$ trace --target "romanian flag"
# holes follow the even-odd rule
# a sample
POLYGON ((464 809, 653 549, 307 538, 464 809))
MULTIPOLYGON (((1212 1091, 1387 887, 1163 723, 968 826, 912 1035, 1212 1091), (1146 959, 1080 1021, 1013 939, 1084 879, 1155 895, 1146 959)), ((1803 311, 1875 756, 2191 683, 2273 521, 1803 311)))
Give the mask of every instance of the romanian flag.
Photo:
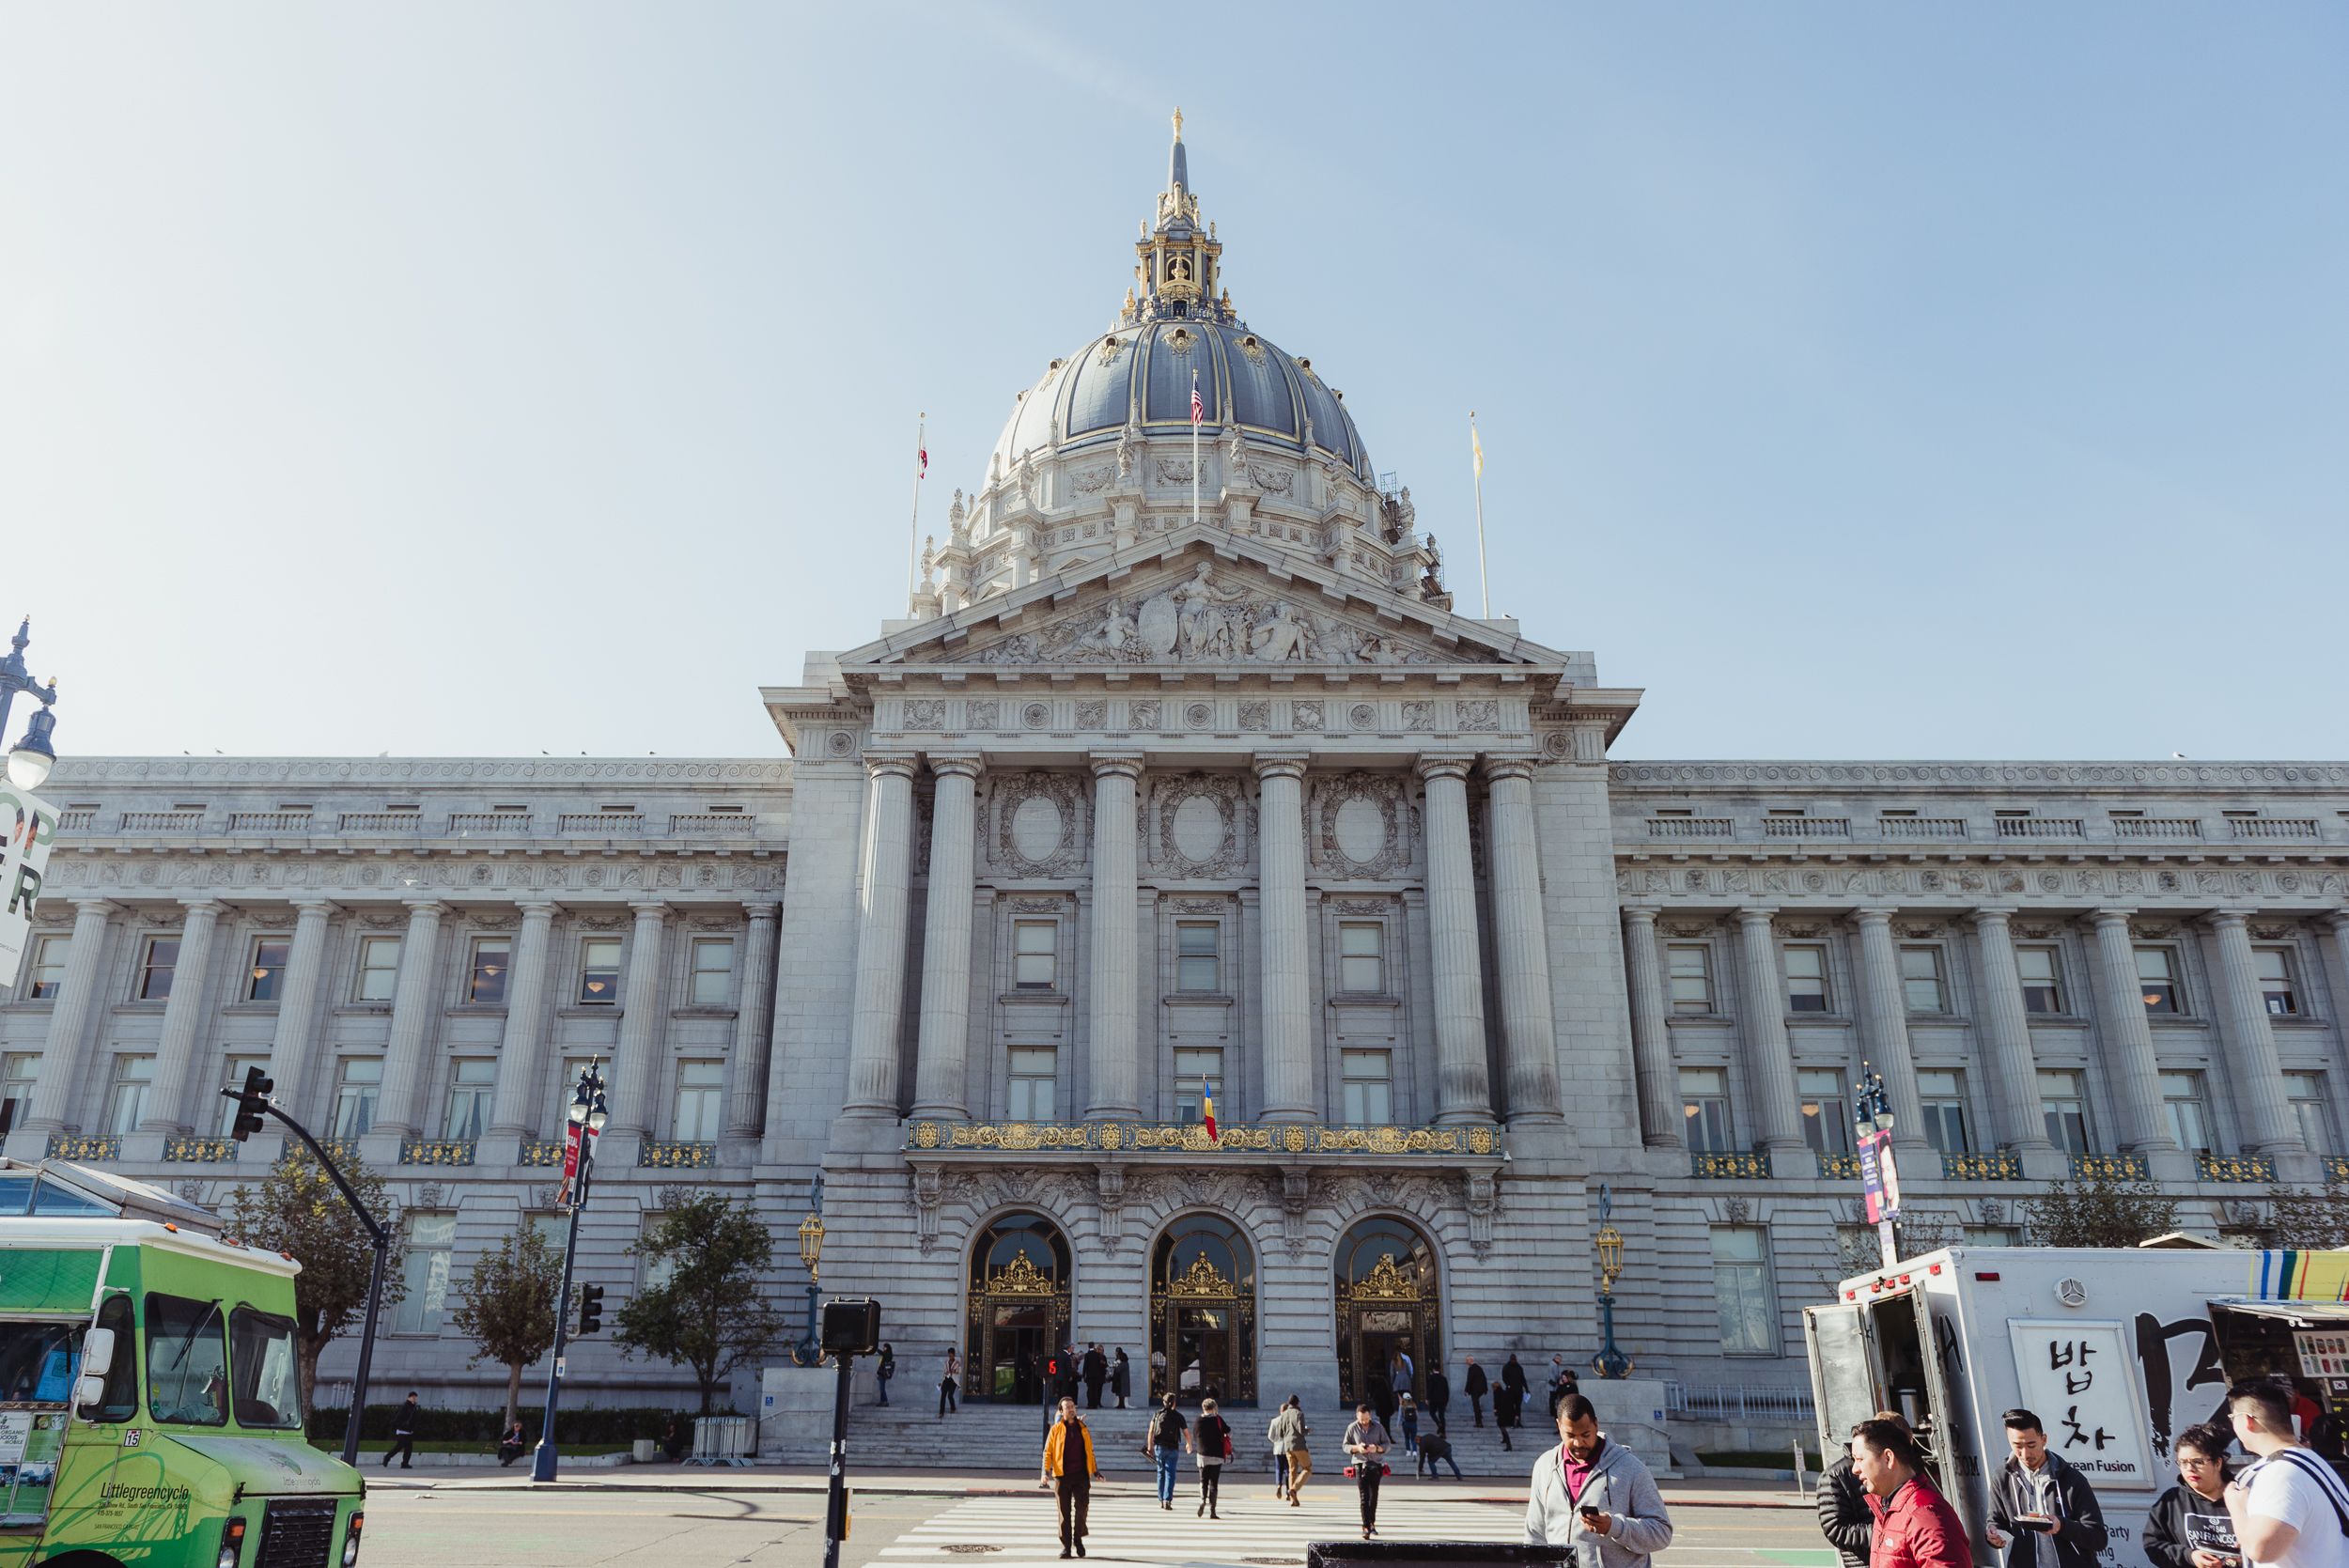
POLYGON ((1207 1079, 1203 1075, 1201 1115, 1206 1133, 1211 1140, 1218 1138, 1211 1087, 1207 1079))

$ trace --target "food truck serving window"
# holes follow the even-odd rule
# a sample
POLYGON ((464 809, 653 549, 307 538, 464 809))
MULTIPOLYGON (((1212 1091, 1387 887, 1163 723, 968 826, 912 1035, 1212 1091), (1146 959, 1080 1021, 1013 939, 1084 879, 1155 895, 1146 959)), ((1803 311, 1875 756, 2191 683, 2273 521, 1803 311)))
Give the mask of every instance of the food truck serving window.
POLYGON ((225 1325, 221 1304, 150 1292, 147 1298, 147 1343, 150 1413, 157 1421, 215 1426, 226 1424, 228 1405, 225 1325))
POLYGON ((0 1323, 0 1401, 11 1405, 30 1404, 64 1405, 69 1400, 79 1359, 79 1324, 16 1321, 0 1323))
POLYGON ((229 1323, 233 1352, 233 1409, 237 1422, 243 1427, 299 1428, 303 1424, 292 1320, 241 1306, 230 1312, 229 1323))

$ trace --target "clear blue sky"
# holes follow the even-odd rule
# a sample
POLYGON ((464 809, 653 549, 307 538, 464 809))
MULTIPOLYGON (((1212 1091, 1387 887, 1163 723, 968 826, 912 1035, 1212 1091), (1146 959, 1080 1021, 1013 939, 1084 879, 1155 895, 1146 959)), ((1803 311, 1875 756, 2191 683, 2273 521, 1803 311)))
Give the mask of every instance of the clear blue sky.
POLYGON ((2349 10, 2326 5, 1194 7, 645 4, 29 5, 0 8, 0 502, 40 675, 61 675, 60 749, 86 753, 780 754, 754 688, 798 680, 803 649, 854 646, 901 608, 915 417, 930 414, 924 527, 941 534, 951 488, 975 485, 1018 389, 1108 323, 1163 170, 1169 108, 1183 105, 1192 175, 1251 324, 1343 386, 1379 469, 1398 473, 1475 608, 1467 411, 1482 414, 1495 609, 1649 695, 1620 756, 2349 757, 2342 597, 2349 581, 2349 10))

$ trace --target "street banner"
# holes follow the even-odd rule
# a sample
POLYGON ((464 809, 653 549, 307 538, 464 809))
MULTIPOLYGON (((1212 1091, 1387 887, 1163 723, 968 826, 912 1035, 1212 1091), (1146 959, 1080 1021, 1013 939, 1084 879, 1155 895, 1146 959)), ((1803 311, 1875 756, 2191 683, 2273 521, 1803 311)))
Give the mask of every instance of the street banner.
POLYGON ((1901 1200, 1890 1130, 1870 1129, 1858 1135, 1858 1157, 1864 1188, 1868 1223, 1880 1223, 1899 1219, 1901 1200))
POLYGON ((56 809, 33 795, 0 781, 0 828, 8 831, 5 857, 0 859, 0 984, 13 984, 29 936, 36 904, 44 883, 46 868, 58 826, 56 809))
POLYGON ((568 1204, 579 1168, 583 1129, 581 1123, 567 1119, 562 1179, 556 1206, 568 1204))

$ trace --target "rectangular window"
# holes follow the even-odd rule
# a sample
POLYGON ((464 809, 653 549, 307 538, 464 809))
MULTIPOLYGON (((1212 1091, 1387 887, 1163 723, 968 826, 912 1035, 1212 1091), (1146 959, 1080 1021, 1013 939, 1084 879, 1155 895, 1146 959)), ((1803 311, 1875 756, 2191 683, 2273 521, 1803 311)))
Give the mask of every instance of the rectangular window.
POLYGON ((1341 991, 1351 994, 1386 995, 1383 955, 1383 924, 1377 923, 1345 923, 1341 924, 1341 991))
POLYGON ((2335 1147, 2332 1125, 2327 1107, 2324 1074, 2320 1072, 2289 1072, 2284 1074, 2290 1104, 2303 1142, 2312 1154, 2329 1155, 2335 1147))
POLYGON ((156 1058, 151 1055, 117 1055, 114 1075, 108 1094, 104 1129, 107 1135, 121 1135, 136 1131, 143 1117, 146 1095, 154 1077, 156 1058))
POLYGON ((1177 966, 1176 987, 1180 991, 1220 992, 1219 924, 1211 922, 1184 922, 1177 924, 1177 966))
POLYGON ((2040 1070, 2037 1076, 2047 1138, 2058 1150, 2072 1153, 2093 1152, 2093 1143, 2089 1132, 2081 1073, 2075 1070, 2040 1070))
POLYGON ((2029 1013, 2057 1015, 2063 1012, 2057 948, 2049 947, 2022 947, 2015 950, 2025 1006, 2029 1013))
POLYGON ((510 966, 511 938, 485 937, 474 939, 465 999, 469 1004, 500 1005, 505 1004, 510 966))
POLYGON ((171 992, 180 942, 179 937, 158 937, 148 939, 138 994, 141 1000, 166 1000, 171 992))
POLYGON ((1967 1225, 1962 1228, 1966 1246, 1976 1247, 2012 1248, 2022 1245, 2018 1227, 1995 1225, 1967 1225))
POLYGON ((41 1053, 10 1053, 5 1057, 5 1081, 0 1081, 0 1138, 29 1114, 31 1096, 37 1084, 41 1058, 41 1053))
POLYGON ((70 934, 42 936, 36 944, 31 971, 29 996, 30 1000, 53 1000, 56 998, 63 981, 72 940, 70 934))
POLYGON ((1686 1142, 1693 1152, 1729 1152, 1731 1148, 1731 1125, 1725 1068, 1685 1068, 1678 1069, 1679 1085, 1684 1103, 1686 1142))
POLYGON ((1927 1140, 1937 1151, 1945 1154, 1969 1153, 1962 1071, 1920 1070, 1914 1077, 1922 1105, 1927 1140))
POLYGON ((1344 1122, 1358 1126, 1391 1126, 1393 1122, 1390 1051, 1341 1051, 1344 1122))
POLYGON ((1174 1052, 1176 1122, 1196 1123, 1202 1119, 1202 1087, 1218 1102, 1216 1113, 1220 1126, 1230 1120, 1229 1108, 1222 1105, 1222 1073, 1223 1052, 1220 1049, 1179 1049, 1174 1052))
MULTIPOLYGON (((267 1076, 271 1059, 260 1055, 231 1055, 226 1059, 223 1087, 241 1090, 249 1068, 258 1066, 267 1076)), ((238 1102, 220 1097, 214 1103, 219 1107, 214 1136, 225 1137, 229 1135, 241 1107, 238 1102)))
POLYGON ((496 1078, 496 1059, 454 1059, 443 1138, 455 1141, 478 1140, 489 1125, 496 1078))
POLYGON ((1737 1355, 1777 1355, 1780 1347, 1770 1296, 1765 1230, 1755 1226, 1729 1225, 1710 1228, 1721 1351, 1737 1355))
POLYGON ((405 1276, 408 1292, 397 1307, 393 1331, 400 1334, 435 1335, 439 1332, 444 1297, 448 1288, 457 1221, 454 1212, 412 1212, 409 1215, 405 1276))
POLYGON ((616 1001, 622 943, 617 938, 591 938, 583 940, 582 946, 582 975, 579 1001, 583 1005, 609 1005, 616 1001))
POLYGON ((246 1000, 258 1001, 276 1001, 280 998, 289 949, 289 939, 279 937, 262 937, 257 940, 247 978, 246 1000))
POLYGON ((736 944, 732 938, 697 939, 692 945, 692 1004, 698 1006, 723 1007, 732 1000, 732 984, 736 944))
POLYGON ((2134 953, 2143 1003, 2148 1014, 2176 1014, 2182 1011, 2171 950, 2165 947, 2137 947, 2134 953))
POLYGON ((1788 986, 1788 1005, 1791 1012, 1828 1012, 1825 949, 1814 946, 1787 947, 1783 954, 1788 986))
POLYGON ((2290 955, 2284 948, 2262 948, 2254 950, 2255 969, 2266 1011, 2273 1016, 2290 1017, 2298 1015, 2295 989, 2292 982, 2290 955))
POLYGON ((1797 1075, 1806 1144, 1815 1153, 1849 1153, 1851 1122, 1843 1096, 1843 1074, 1838 1070, 1800 1069, 1797 1075))
POLYGON ((1911 1013, 1939 1014, 1947 1012, 1941 952, 1938 947, 1904 947, 1901 951, 1901 970, 1906 1008, 1911 1013))
POLYGON ((1015 924, 1015 988, 1050 990, 1057 986, 1057 923, 1050 921, 1023 921, 1015 924))
POLYGON ((396 936, 365 937, 360 943, 358 983, 355 1000, 361 1001, 391 1001, 395 994, 402 939, 396 936))
POLYGON ((1714 1010, 1709 968, 1709 949, 1703 946, 1674 946, 1668 948, 1670 998, 1674 1012, 1688 1014, 1709 1014, 1714 1010))
POLYGON ((1050 1048, 1014 1048, 1009 1052, 1008 1118, 1016 1121, 1049 1122, 1055 1119, 1057 1051, 1050 1048))
POLYGON ((674 1138, 684 1142, 717 1142, 723 1115, 724 1067, 723 1060, 683 1060, 678 1064, 674 1138))
POLYGON ((2181 1148, 2190 1153, 2212 1153, 2213 1147, 2208 1129, 2208 1119, 2202 1096, 2201 1074, 2194 1072, 2166 1072, 2158 1075, 2169 1128, 2181 1148))
POLYGON ((346 1057, 339 1062, 332 1136, 337 1139, 356 1139, 370 1132, 382 1076, 382 1059, 378 1057, 346 1057))

